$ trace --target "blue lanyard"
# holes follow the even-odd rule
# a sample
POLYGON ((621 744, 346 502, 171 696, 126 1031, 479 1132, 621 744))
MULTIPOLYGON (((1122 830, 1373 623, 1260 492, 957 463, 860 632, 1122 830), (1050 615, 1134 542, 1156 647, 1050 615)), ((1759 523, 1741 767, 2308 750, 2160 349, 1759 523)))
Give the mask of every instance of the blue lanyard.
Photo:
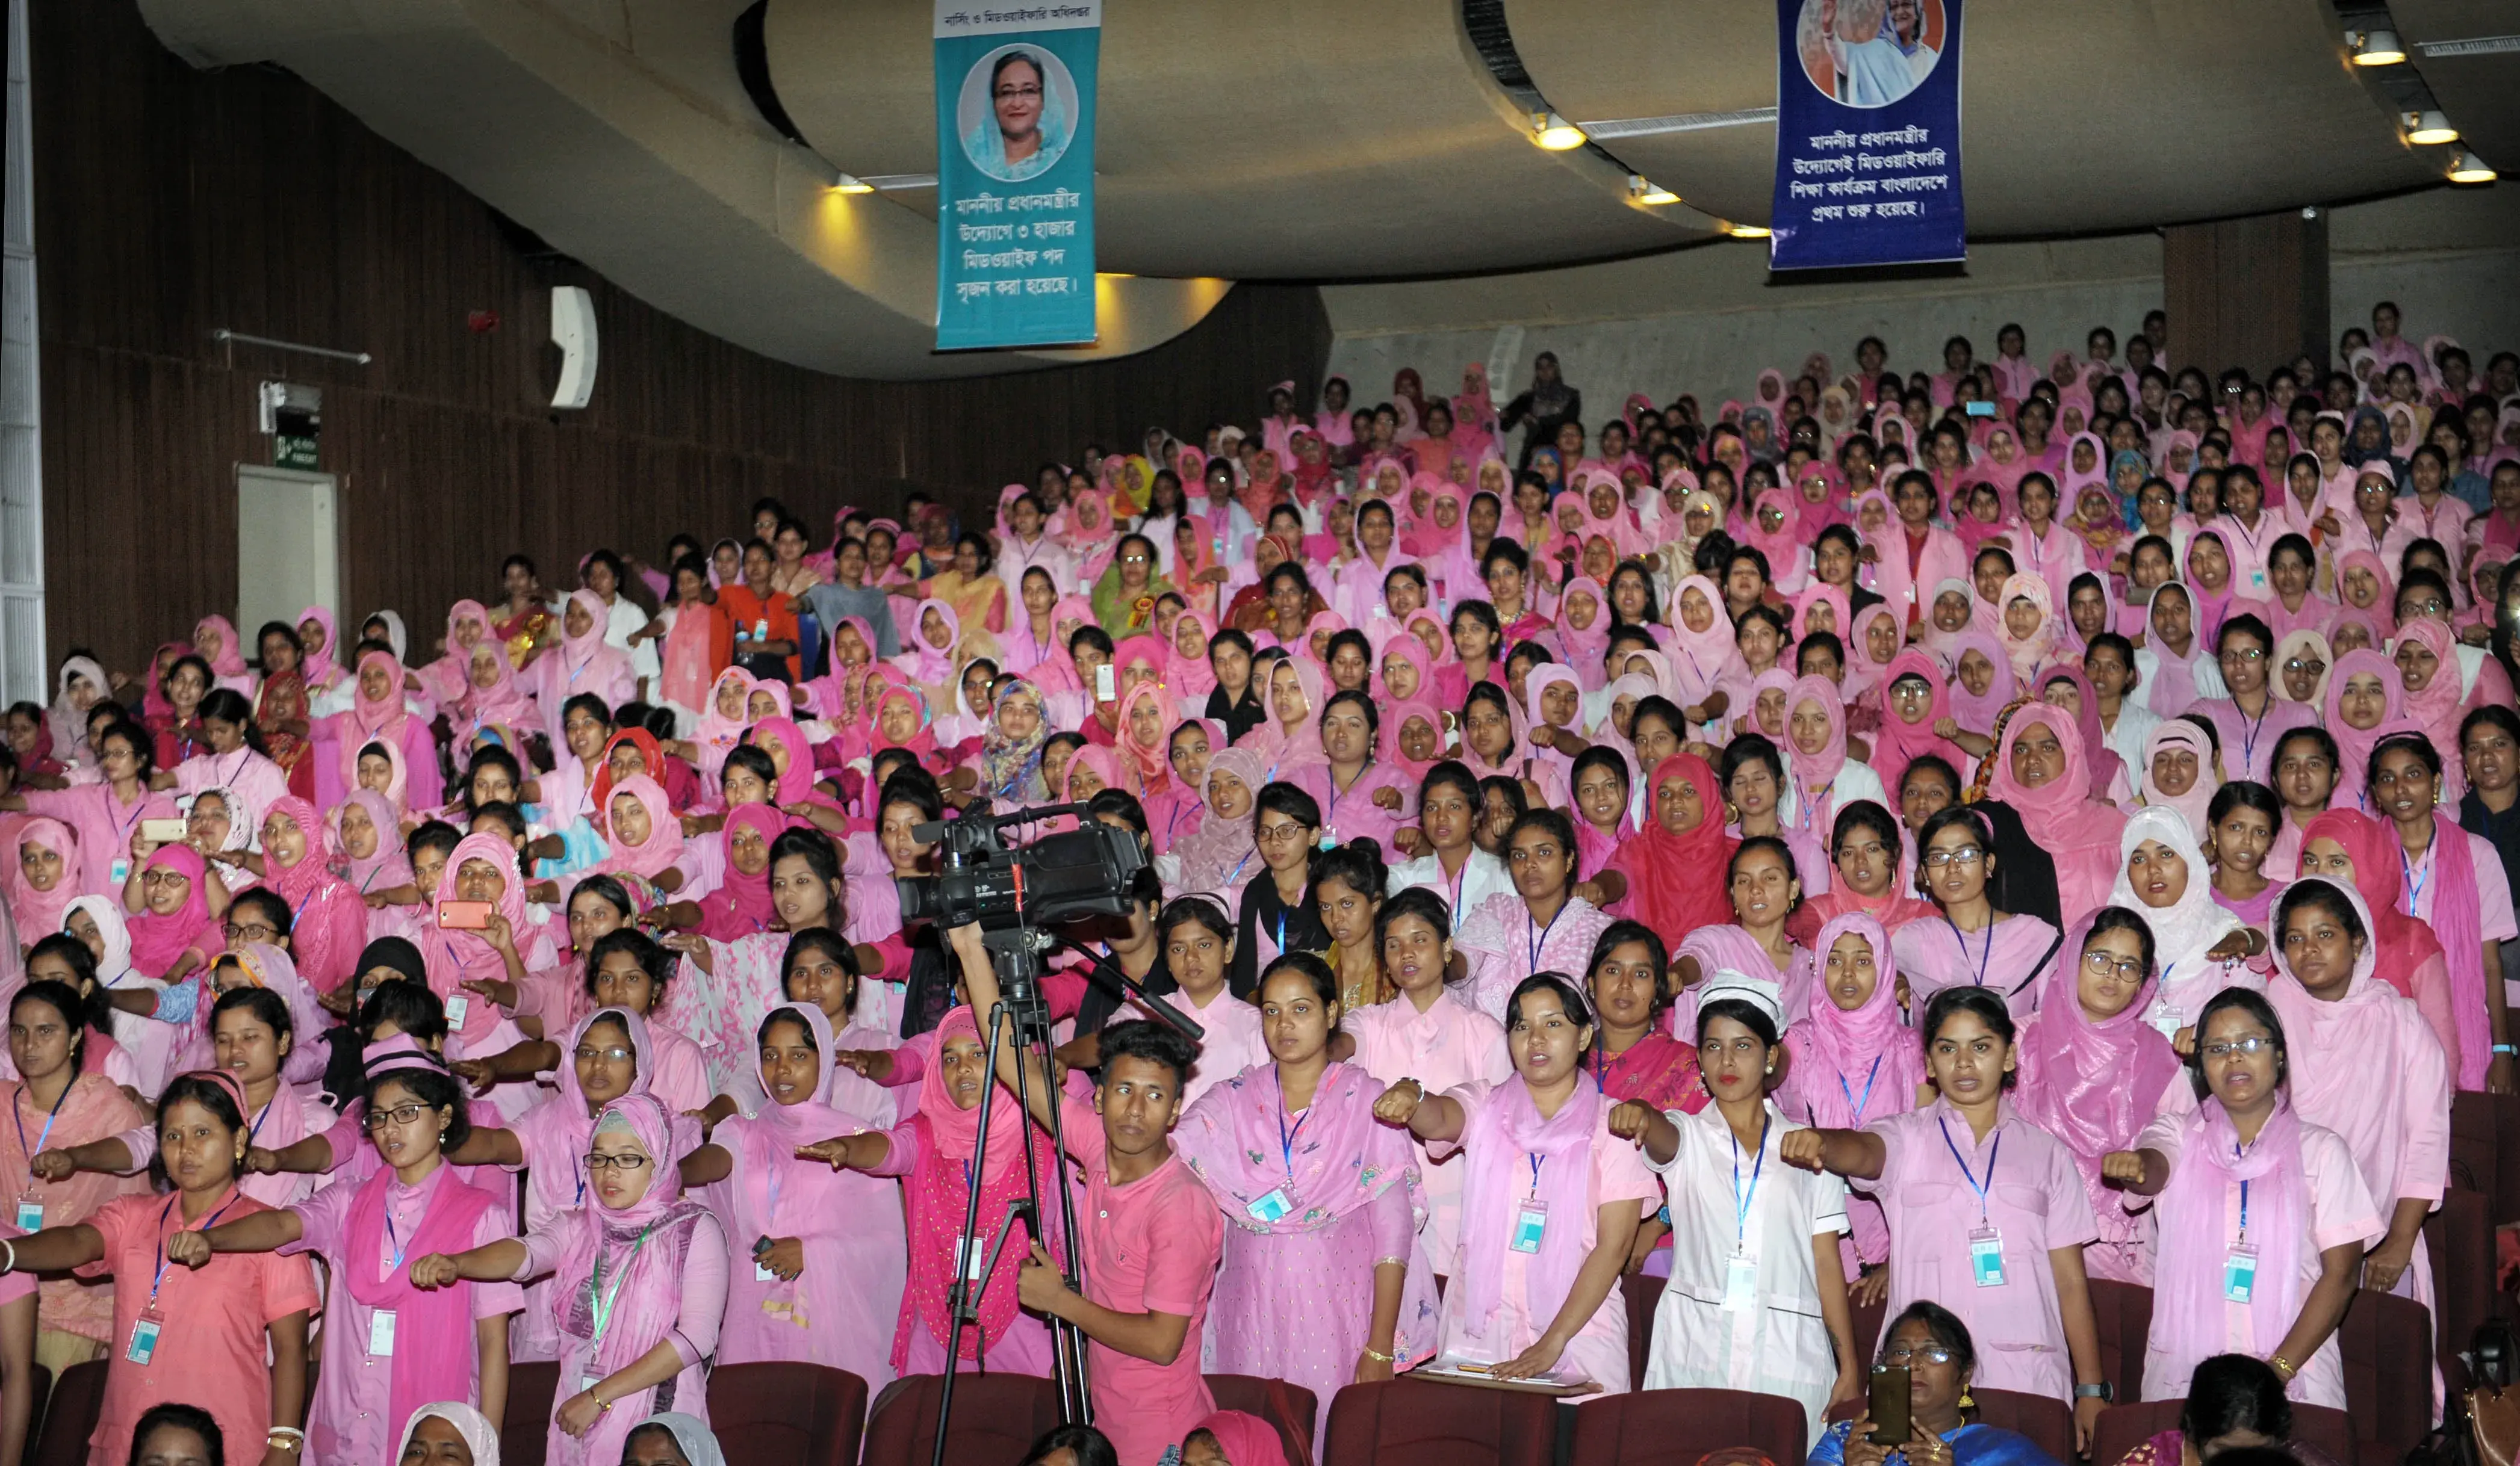
MULTIPOLYGON (((1454 876, 1452 882, 1452 921, 1455 934, 1460 931, 1468 913, 1462 909, 1462 899, 1469 864, 1476 851, 1474 845, 1472 850, 1464 856, 1461 869, 1454 876)), ((1440 873, 1441 867, 1439 856, 1438 868, 1440 873)))
POLYGON ((77 1077, 73 1075, 70 1083, 66 1085, 51 1110, 34 1145, 29 1148, 24 1137, 21 1100, 24 1091, 23 1087, 12 1092, 12 1110, 22 1152, 30 1162, 35 1155, 41 1151, 77 1077))
POLYGON ((1526 1152, 1532 1174, 1530 1196, 1536 1199, 1542 1166, 1547 1158, 1538 1152, 1526 1152))
MULTIPOLYGON (((1990 963, 1996 923, 1990 919, 1986 932, 1986 940, 1978 964, 1978 974, 1974 984, 1979 987, 1986 987, 1986 975, 1990 963)), ((1945 912, 1946 925, 1951 929, 1964 964, 1967 958, 1965 937, 1945 912)))
POLYGON ((1860 1100, 1855 1096, 1842 1072, 1838 1075, 1842 1093, 1846 1097, 1850 1112, 1850 1125, 1860 1126, 1877 1079, 1882 1056, 1877 1054, 1868 1072, 1867 1087, 1860 1100))
POLYGON ((1748 1190, 1744 1193, 1738 1168, 1739 1150, 1737 1137, 1727 1123, 1728 1138, 1732 1141, 1733 1155, 1732 1173, 1736 1211, 1736 1251, 1745 1246, 1747 1218, 1755 1202, 1755 1195, 1763 1170, 1771 1118, 1763 1112, 1761 1136, 1748 1190))
POLYGON ((2419 911, 2424 890, 2433 872, 2432 847, 2428 846, 2420 874, 2407 855, 2402 844, 2399 852, 2407 896, 2405 911, 2411 915, 2419 911))
POLYGON ((2243 1178, 2240 1183, 2239 1242, 2245 1246, 2248 1230, 2248 1204, 2249 1179, 2243 1178))
POLYGON ((1282 1154, 1289 1188, 1294 1184, 1291 1157, 1293 1140, 1300 1136, 1301 1130, 1310 1117, 1310 1109, 1296 1119, 1291 1129, 1287 1126, 1282 1077, 1279 1082, 1280 1088, 1280 1107, 1278 1122, 1281 1136, 1282 1154))
MULTIPOLYGON (((1571 894, 1562 900, 1558 911, 1546 926, 1538 926, 1536 937, 1529 939, 1528 953, 1532 970, 1539 971, 1539 959, 1556 920, 1560 918, 1572 902, 1571 894)), ((1527 903, 1525 907, 1527 926, 1537 926, 1531 922, 1527 903)))
POLYGON ((1961 1171, 1964 1178, 1980 1201, 1982 1224, 1987 1220, 1988 1196, 2000 1152, 2002 1134, 2000 1130, 1988 1151, 1988 1165, 1985 1181, 1981 1182, 1961 1156, 1951 1136, 1945 1120, 1938 1118, 1937 1124, 1956 1163, 1961 1171))
MULTIPOLYGON (((153 1311, 168 1266, 164 1251, 164 1233, 166 1222, 181 1197, 179 1193, 168 1198, 165 1208, 161 1210, 158 1240, 157 1244, 155 1271, 147 1309, 153 1311)), ((203 1222, 197 1230, 205 1231, 212 1227, 242 1193, 236 1192, 225 1205, 203 1222)))
POLYGON ((400 1241, 393 1221, 389 1196, 383 1205, 384 1224, 388 1240, 393 1249, 388 1273, 399 1271, 402 1267, 409 1244, 400 1241))

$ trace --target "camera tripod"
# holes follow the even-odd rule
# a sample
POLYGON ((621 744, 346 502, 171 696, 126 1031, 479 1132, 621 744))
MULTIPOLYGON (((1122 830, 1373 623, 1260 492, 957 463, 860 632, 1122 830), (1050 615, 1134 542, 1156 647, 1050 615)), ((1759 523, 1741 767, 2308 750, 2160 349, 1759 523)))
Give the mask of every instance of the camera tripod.
MULTIPOLYGON (((1082 1292, 1084 1274, 1058 1100, 1048 1002, 1040 988, 1043 953, 1062 940, 1035 927, 1018 926, 982 934, 1001 989, 1001 1000, 986 1017, 985 1075, 955 1277, 947 1298, 951 1316, 932 1459, 933 1466, 944 1466, 964 1328, 978 1324, 978 1298, 985 1280, 992 1276, 1020 1218, 1030 1235, 1049 1246, 1067 1288, 1082 1292), (1026 1194, 1010 1202, 991 1238, 983 1262, 969 1261, 980 1237, 980 1177, 986 1173, 991 1114, 999 1101, 998 1062, 1010 1032, 1021 1057, 1039 1060, 1014 1066, 1026 1194), (1029 1090, 1037 1072, 1054 1088, 1045 1104, 1050 1116, 1051 1181, 1057 1204, 1055 1213, 1044 1206, 1043 1167, 1035 1151, 1029 1090), (1057 1231, 1054 1241, 1044 1222, 1055 1215, 1057 1231)), ((1052 1331, 1060 1418, 1070 1424, 1091 1425, 1092 1410, 1082 1333, 1073 1323, 1053 1318, 1052 1331)), ((1150 1012, 1195 1040, 1202 1031, 1111 964, 1096 960, 1150 1012)), ((976 1360, 986 1370, 985 1343, 976 1360)))

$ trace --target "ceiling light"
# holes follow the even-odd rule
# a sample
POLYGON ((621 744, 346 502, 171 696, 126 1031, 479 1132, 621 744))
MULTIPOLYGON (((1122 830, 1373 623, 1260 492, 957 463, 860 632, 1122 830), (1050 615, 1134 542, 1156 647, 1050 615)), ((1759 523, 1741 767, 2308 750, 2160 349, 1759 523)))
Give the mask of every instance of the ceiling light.
POLYGON ((2461 150, 2453 158, 2449 175, 2450 182, 2461 184, 2482 184, 2495 182, 2498 172, 2471 151, 2461 150))
POLYGON ((874 192, 874 186, 853 175, 843 172, 837 174, 832 191, 845 195, 862 195, 874 192))
POLYGON ((1641 175, 1631 174, 1629 180, 1629 190, 1632 200, 1640 205, 1658 206, 1680 202, 1680 196, 1647 180, 1641 175))
POLYGON ((1766 239, 1771 237, 1772 231, 1766 227, 1738 223, 1726 225, 1726 232, 1735 239, 1766 239))
POLYGON ((2446 114, 2437 110, 2420 111, 2404 113, 2408 129, 2407 140, 2414 145, 2442 145, 2456 141, 2460 135, 2457 129, 2447 119, 2446 114))
POLYGON ((1580 147, 1588 140, 1584 132, 1552 111, 1532 113, 1532 138, 1536 145, 1547 151, 1566 151, 1580 147))
POLYGON ((2368 31, 2349 33, 2348 38, 2353 47, 2353 60, 2357 65, 2368 67, 2402 63, 2407 59, 2405 50, 2394 30, 2373 29, 2368 31))

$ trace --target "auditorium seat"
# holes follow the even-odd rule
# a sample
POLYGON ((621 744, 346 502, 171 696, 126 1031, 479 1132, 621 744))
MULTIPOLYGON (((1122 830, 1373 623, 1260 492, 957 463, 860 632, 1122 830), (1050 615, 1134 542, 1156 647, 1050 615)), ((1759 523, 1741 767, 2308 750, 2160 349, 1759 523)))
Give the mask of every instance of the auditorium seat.
MULTIPOLYGON (((33 1441, 32 1466, 82 1466, 88 1455, 88 1443, 100 1420, 109 1363, 100 1359, 75 1364, 63 1371, 43 1413, 41 1436, 33 1441)), ((114 1457, 124 1453, 120 1450, 108 1452, 114 1457)))
POLYGON ((560 1364, 555 1360, 511 1363, 506 1413, 500 1429, 501 1458, 505 1466, 544 1466, 549 1426, 557 1406, 560 1364))
POLYGON ((1551 1466, 1554 1453, 1557 1401, 1546 1395, 1405 1379, 1344 1386, 1333 1399, 1326 1443, 1326 1466, 1551 1466))
POLYGON ((717 1366, 707 1384, 709 1419, 722 1443, 739 1443, 747 1466, 855 1466, 867 1409, 867 1384, 862 1378, 843 1370, 806 1362, 763 1361, 717 1366))
POLYGON ((2141 1399, 2141 1377, 2152 1307, 2152 1290, 2138 1284, 2093 1278, 2089 1285, 2096 1322, 2103 1377, 2110 1382, 2119 1400, 2134 1400, 2141 1399))
POLYGON ((1806 1452, 1809 1427, 1801 1404, 1787 1398, 1747 1392, 1710 1389, 1653 1390, 1576 1402, 1571 1466, 1692 1466, 1706 1451, 1740 1446, 1754 1447, 1776 1466, 1800 1466, 1806 1452))
POLYGON ((1629 1331, 1630 1390, 1642 1390, 1649 1355, 1654 1315, 1668 1279, 1638 1273, 1622 1275, 1620 1286, 1629 1331))
POLYGON ((2432 1416, 2433 1332, 2427 1309, 2413 1301, 2362 1290, 2354 1295, 2338 1333, 2348 1406, 2357 1433, 2357 1459, 2371 1466, 2397 1462, 2428 1433, 2432 1416))
POLYGON ((2496 1097, 2480 1091, 2454 1092, 2451 1111, 2450 1177, 2452 1184, 2477 1193, 2488 1199, 2489 1207, 2498 1199, 2496 1097))
MULTIPOLYGON (((1969 1393, 1975 1402, 1971 1416, 1976 1422, 2013 1432, 2026 1438, 2059 1462, 2073 1462, 2077 1457, 2074 1422, 2071 1408, 2062 1400, 2031 1394, 1972 1387, 1969 1393)), ((1852 1419, 1865 1408, 1865 1400, 1842 1401, 1825 1412, 1828 1422, 1852 1419)))
POLYGON ((1868 1368, 1876 1358, 1879 1337, 1886 1320, 1886 1298, 1881 1302, 1855 1305, 1852 1310, 1851 1328, 1858 1358, 1868 1368))
POLYGON ((2469 1347, 2476 1329, 2488 1316, 2508 1307, 2495 1290, 2496 1241, 2488 1217, 2490 1205, 2486 1196, 2454 1186, 2446 1191, 2442 1205, 2427 1218, 2422 1230, 2428 1252, 2438 1309, 2436 1347, 2452 1389, 2462 1389, 2463 1369, 2456 1357, 2469 1347))
POLYGON ((1309 1461, 1318 1416, 1318 1399, 1310 1390, 1283 1380, 1237 1374, 1211 1374, 1203 1376, 1220 1410, 1237 1410, 1256 1416, 1274 1425, 1287 1445, 1289 1462, 1309 1461))
POLYGON ((2510 1164, 2498 1164, 2491 1220, 2498 1227, 2520 1222, 2520 1095, 2485 1095, 2493 1113, 2495 1153, 2498 1157, 2512 1157, 2510 1164))
MULTIPOLYGON (((2157 1433, 2178 1429, 2184 1400, 2173 1399, 2111 1405, 2103 1411, 2094 1429, 2091 1466, 2114 1466, 2125 1454, 2157 1433)), ((2294 1424, 2288 1440, 2318 1449, 2341 1466, 2353 1466, 2358 1456, 2353 1420, 2343 1410, 2295 1402, 2292 1407, 2294 1424)))
MULTIPOLYGON (((1059 1424, 1057 1384, 1049 1378, 1006 1372, 983 1374, 957 1372, 946 1457, 949 1462, 1016 1462, 1033 1441, 1059 1424)), ((864 1466, 927 1466, 932 1459, 942 1376, 907 1376, 886 1387, 874 1402, 865 1433, 864 1466)))

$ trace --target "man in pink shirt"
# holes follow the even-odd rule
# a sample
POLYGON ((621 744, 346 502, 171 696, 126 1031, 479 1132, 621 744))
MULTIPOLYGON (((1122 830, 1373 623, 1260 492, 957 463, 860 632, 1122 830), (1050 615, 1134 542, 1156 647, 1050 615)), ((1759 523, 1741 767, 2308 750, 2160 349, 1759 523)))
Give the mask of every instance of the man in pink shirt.
MULTIPOLYGON (((1174 1156, 1168 1139, 1195 1049, 1186 1038, 1154 1022, 1130 1021, 1112 1025, 1101 1034, 1102 1082, 1092 1104, 1071 1095, 1059 1100, 1058 1118, 1065 1147, 1086 1172, 1085 1203, 1077 1213, 1086 1291, 1071 1290, 1039 1242, 1019 1278, 1019 1298, 1024 1308, 1071 1323, 1088 1338, 1087 1364, 1096 1425, 1111 1440, 1122 1466, 1150 1466, 1216 1408, 1199 1369, 1199 1338, 1222 1247, 1222 1218, 1199 1180, 1174 1156)), ((974 1012, 988 1015, 999 1000, 999 986, 974 924, 949 933, 974 1012)), ((1036 1064, 1021 1083, 1035 1119, 1050 1127, 1055 1087, 1036 1064)), ((1015 1088, 1022 1057, 1010 1035, 998 1054, 1001 1083, 1015 1088)))

